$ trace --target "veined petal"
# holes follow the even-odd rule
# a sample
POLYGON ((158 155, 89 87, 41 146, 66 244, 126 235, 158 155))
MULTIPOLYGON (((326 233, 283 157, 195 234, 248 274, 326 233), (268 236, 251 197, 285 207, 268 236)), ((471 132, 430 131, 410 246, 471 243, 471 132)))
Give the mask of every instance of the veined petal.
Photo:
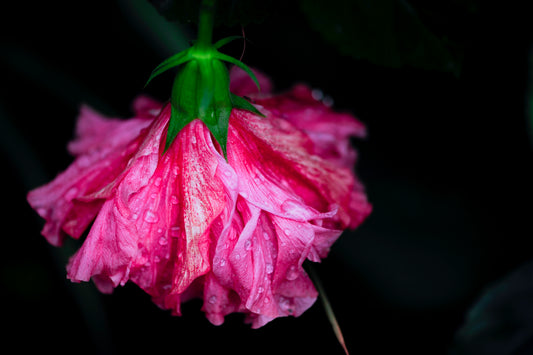
POLYGON ((306 257, 314 262, 327 255, 331 245, 342 231, 325 229, 310 223, 288 219, 267 213, 240 197, 238 201, 230 232, 218 239, 213 260, 213 273, 216 278, 205 283, 204 308, 208 318, 216 324, 221 324, 225 315, 236 311, 246 313, 254 329, 277 317, 288 316, 299 316, 313 304, 318 294, 301 266, 306 257))
POLYGON ((116 181, 113 189, 108 189, 114 194, 104 204, 95 221, 88 236, 81 248, 71 259, 67 268, 69 278, 73 281, 88 281, 92 276, 98 288, 105 292, 109 292, 119 284, 124 284, 128 279, 132 262, 139 249, 140 235, 143 231, 144 223, 152 217, 149 211, 137 211, 136 197, 145 190, 156 169, 159 158, 160 144, 160 139, 168 119, 168 111, 165 120, 165 113, 152 123, 137 151, 116 181), (145 214, 139 217, 141 212, 145 214))
POLYGON ((367 132, 365 126, 353 116, 347 113, 337 113, 316 98, 322 95, 318 90, 315 95, 310 88, 304 85, 295 85, 288 93, 256 99, 256 103, 270 109, 290 122, 299 129, 305 132, 314 143, 314 153, 342 167, 352 169, 356 158, 356 153, 350 143, 349 137, 365 137, 367 132))
POLYGON ((73 154, 78 155, 74 162, 51 182, 29 192, 27 198, 29 203, 46 221, 42 233, 52 245, 61 245, 65 237, 65 233, 75 238, 79 238, 83 232, 94 218, 103 204, 102 196, 92 196, 97 192, 112 182, 117 176, 121 174, 128 161, 140 144, 139 134, 151 121, 146 119, 134 119, 128 120, 108 119, 98 114, 88 107, 82 107, 77 127, 78 139, 71 143, 69 149, 73 154))
POLYGON ((261 209, 286 218, 305 220, 325 217, 324 213, 330 216, 335 223, 340 224, 334 228, 341 229, 349 225, 352 218, 348 212, 352 192, 355 183, 353 175, 349 169, 339 167, 332 163, 313 154, 313 143, 307 136, 284 119, 277 118, 270 111, 265 119, 235 109, 230 120, 228 160, 235 169, 240 178, 240 194, 261 209))

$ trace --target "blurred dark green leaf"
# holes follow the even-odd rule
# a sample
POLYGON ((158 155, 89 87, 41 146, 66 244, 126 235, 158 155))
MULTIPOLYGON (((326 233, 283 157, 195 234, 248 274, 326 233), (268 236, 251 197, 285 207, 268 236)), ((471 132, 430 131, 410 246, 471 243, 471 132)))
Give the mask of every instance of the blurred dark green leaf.
MULTIPOLYGON (((218 0, 216 5, 215 26, 224 25, 230 27, 240 25, 246 25, 252 23, 259 23, 263 21, 273 8, 271 0, 253 1, 241 0, 218 0)), ((168 21, 178 21, 182 23, 197 23, 201 0, 148 0, 168 21)))
POLYGON ((533 262, 530 262, 508 276, 485 291, 479 300, 468 313, 464 324, 457 333, 451 354, 456 355, 497 354, 501 355, 512 354, 533 354, 533 262))
MULTIPOLYGON (((446 32, 442 37, 435 34, 423 23, 417 10, 407 0, 376 0, 372 1, 364 0, 332 0, 326 1, 300 0, 301 8, 308 19, 311 26, 322 35, 324 39, 336 47, 341 53, 359 59, 365 59, 377 65, 391 67, 399 67, 407 65, 419 68, 459 73, 460 68, 460 55, 450 40, 445 38, 446 32)), ((462 9, 468 12, 470 7, 462 9)), ((459 10, 450 13, 456 14, 459 10)), ((450 29, 445 28, 444 32, 450 29)))

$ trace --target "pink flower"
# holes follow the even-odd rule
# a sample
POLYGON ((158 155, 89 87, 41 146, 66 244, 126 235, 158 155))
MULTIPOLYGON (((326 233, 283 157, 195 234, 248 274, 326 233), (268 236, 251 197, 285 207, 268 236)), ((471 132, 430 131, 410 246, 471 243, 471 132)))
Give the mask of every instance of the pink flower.
MULTIPOLYGON (((364 126, 350 115, 336 113, 322 103, 313 99, 309 89, 299 85, 287 94, 253 93, 248 78, 234 71, 232 75, 232 90, 237 94, 251 97, 266 119, 243 110, 233 110, 230 118, 226 161, 206 126, 199 120, 194 120, 183 129, 164 153, 166 132, 171 108, 143 97, 134 102, 135 119, 123 120, 105 118, 87 107, 82 107, 77 129, 77 138, 69 144, 69 150, 77 159, 50 183, 29 192, 28 201, 46 221, 42 233, 51 244, 60 245, 67 234, 78 239, 93 220, 93 224, 81 248, 72 257, 67 267, 69 279, 76 282, 93 280, 100 290, 107 293, 131 280, 149 294, 157 305, 179 315, 181 303, 195 297, 203 298, 205 315, 214 325, 223 323, 225 315, 235 312, 245 313, 254 328, 260 327, 276 317, 301 314, 314 303, 318 294, 301 265, 306 259, 316 262, 327 256, 330 247, 345 228, 359 225, 371 211, 362 187, 352 172, 356 152, 348 145, 350 136, 365 136, 364 126)), ((270 80, 259 74, 263 88, 270 88, 270 80)))

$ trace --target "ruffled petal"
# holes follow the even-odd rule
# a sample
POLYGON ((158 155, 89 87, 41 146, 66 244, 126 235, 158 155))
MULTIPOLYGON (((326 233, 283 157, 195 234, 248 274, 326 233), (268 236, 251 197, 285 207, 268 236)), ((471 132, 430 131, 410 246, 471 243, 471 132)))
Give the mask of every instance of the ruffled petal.
POLYGON ((296 85, 289 92, 265 98, 257 98, 256 103, 261 105, 287 120, 299 129, 305 132, 314 143, 314 153, 339 166, 352 169, 356 158, 356 153, 350 143, 349 137, 365 137, 367 133, 364 124, 348 113, 339 113, 334 111, 324 103, 314 98, 311 89, 304 85, 296 85))
POLYGON ((88 107, 82 107, 77 130, 79 138, 70 144, 71 153, 78 155, 74 162, 51 182, 29 192, 27 198, 29 203, 46 221, 42 233, 52 245, 61 245, 65 237, 65 233, 75 238, 79 238, 101 208, 106 196, 95 196, 93 195, 112 182, 124 169, 129 159, 139 146, 140 142, 140 133, 151 121, 144 119, 121 120, 104 118, 88 107))
POLYGON ((231 231, 218 239, 213 261, 213 274, 217 277, 206 284, 204 308, 208 318, 216 324, 221 324, 225 315, 236 311, 245 313, 255 329, 273 319, 285 316, 299 316, 313 304, 318 294, 302 267, 306 258, 316 262, 326 255, 330 247, 342 231, 324 229, 309 223, 283 218, 263 211, 242 198, 239 198, 233 220, 231 231))
POLYGON ((350 225, 355 217, 350 212, 367 213, 367 210, 355 211, 350 209, 352 194, 356 182, 350 169, 340 167, 318 156, 313 154, 313 144, 307 135, 285 120, 267 112, 267 118, 263 118, 244 111, 234 110, 230 120, 228 155, 229 162, 235 169, 239 177, 239 194, 259 208, 282 217, 293 219, 308 220, 315 216, 320 219, 330 215, 333 229, 343 229, 350 225))
POLYGON ((82 248, 72 259, 69 265, 69 278, 75 281, 86 281, 92 277, 100 288, 112 288, 131 280, 151 295, 156 303, 162 307, 172 309, 175 314, 179 314, 183 295, 187 293, 193 282, 211 270, 210 249, 212 239, 211 226, 216 218, 223 233, 232 216, 237 184, 235 173, 215 148, 209 131, 201 121, 195 120, 185 127, 167 151, 162 155, 162 140, 170 115, 169 105, 152 126, 138 152, 132 159, 125 171, 117 180, 114 197, 106 202, 82 248), (115 227, 110 230, 99 228, 100 224, 109 224, 110 219, 115 227))
POLYGON ((87 281, 93 276, 96 285, 104 292, 109 292, 119 284, 124 284, 128 279, 132 262, 139 249, 140 233, 154 233, 155 226, 150 222, 160 217, 151 214, 151 210, 140 210, 137 198, 146 188, 158 165, 161 135, 167 123, 162 114, 160 118, 152 123, 137 151, 121 174, 114 183, 113 197, 106 200, 93 225, 90 232, 81 248, 71 259, 67 267, 68 277, 74 282, 87 281))

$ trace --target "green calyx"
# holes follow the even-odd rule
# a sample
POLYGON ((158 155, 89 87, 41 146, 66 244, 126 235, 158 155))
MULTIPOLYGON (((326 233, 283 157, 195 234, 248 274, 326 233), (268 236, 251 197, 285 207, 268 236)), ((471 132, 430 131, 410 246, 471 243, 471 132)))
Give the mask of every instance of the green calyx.
POLYGON ((217 49, 235 39, 240 37, 228 37, 213 44, 207 45, 199 41, 190 48, 170 57, 157 66, 151 74, 146 84, 147 85, 157 76, 174 67, 183 66, 177 74, 173 84, 171 95, 171 115, 167 133, 165 151, 169 148, 179 132, 189 123, 195 119, 202 120, 220 145, 225 157, 227 156, 227 141, 229 118, 233 108, 247 110, 255 114, 263 116, 253 105, 243 98, 232 94, 229 90, 229 73, 223 61, 233 64, 244 70, 254 81, 259 89, 259 83, 253 72, 244 64, 236 59, 221 53, 217 49))

